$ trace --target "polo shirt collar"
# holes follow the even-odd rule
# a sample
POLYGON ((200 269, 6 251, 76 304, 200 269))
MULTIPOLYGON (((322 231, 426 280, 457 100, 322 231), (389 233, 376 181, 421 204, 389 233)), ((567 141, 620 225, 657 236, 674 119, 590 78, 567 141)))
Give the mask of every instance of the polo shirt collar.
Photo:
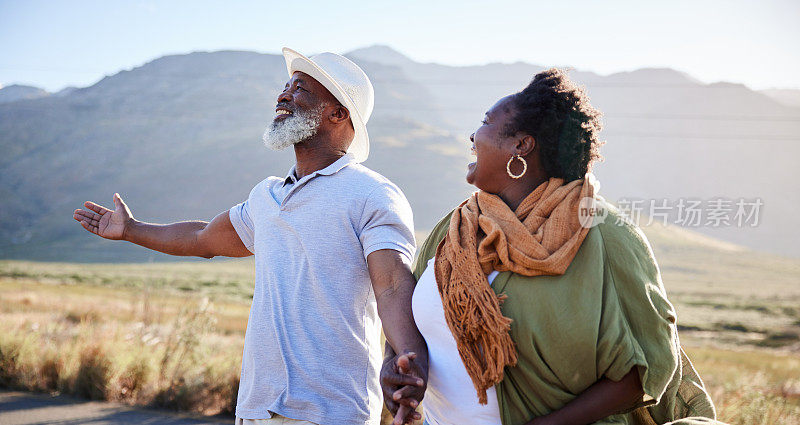
POLYGON ((300 180, 308 180, 318 175, 333 175, 348 165, 356 162, 353 154, 348 153, 343 156, 325 168, 315 171, 307 175, 300 179, 297 179, 296 168, 296 164, 291 168, 284 180, 284 185, 297 183, 300 180))

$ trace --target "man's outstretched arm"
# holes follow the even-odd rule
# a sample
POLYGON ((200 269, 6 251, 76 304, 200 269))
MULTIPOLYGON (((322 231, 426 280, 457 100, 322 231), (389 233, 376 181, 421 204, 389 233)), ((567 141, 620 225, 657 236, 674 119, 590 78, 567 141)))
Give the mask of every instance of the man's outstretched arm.
POLYGON ((252 255, 242 242, 230 221, 227 210, 219 214, 210 222, 200 221, 187 221, 163 225, 146 223, 136 220, 119 195, 114 193, 114 211, 90 201, 85 202, 86 209, 76 209, 73 216, 86 230, 104 238, 114 240, 125 240, 167 254, 181 256, 195 256, 209 258, 216 256, 241 257, 252 255))

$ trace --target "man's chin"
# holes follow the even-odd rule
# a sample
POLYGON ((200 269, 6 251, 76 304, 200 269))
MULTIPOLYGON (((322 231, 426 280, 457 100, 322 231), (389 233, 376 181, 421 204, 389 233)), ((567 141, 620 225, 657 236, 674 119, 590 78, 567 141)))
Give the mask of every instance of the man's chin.
POLYGON ((293 143, 287 141, 285 138, 275 137, 276 135, 270 133, 270 129, 268 129, 261 138, 265 146, 270 149, 276 151, 281 151, 293 145, 293 143))
POLYGON ((290 144, 282 143, 274 143, 271 141, 264 140, 264 145, 271 150, 276 151, 282 151, 289 147, 293 145, 294 144, 288 143, 290 144))
POLYGON ((273 150, 279 151, 293 145, 312 138, 316 133, 320 123, 319 117, 309 117, 299 114, 285 118, 281 118, 271 123, 265 131, 262 137, 264 144, 268 147, 273 150))

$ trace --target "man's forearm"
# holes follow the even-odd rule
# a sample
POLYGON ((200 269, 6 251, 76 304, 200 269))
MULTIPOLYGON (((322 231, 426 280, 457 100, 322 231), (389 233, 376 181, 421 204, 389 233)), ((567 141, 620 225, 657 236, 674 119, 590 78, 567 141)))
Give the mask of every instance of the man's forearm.
POLYGON ((378 312, 382 322, 384 331, 387 341, 395 353, 400 354, 410 351, 417 353, 417 361, 424 366, 427 371, 428 357, 427 346, 416 325, 411 310, 411 299, 414 285, 411 281, 401 283, 394 289, 385 291, 377 300, 378 312))
POLYGON ((187 221, 169 224, 153 224, 132 220, 125 227, 123 239, 141 246, 167 254, 179 256, 196 256, 208 258, 213 257, 212 253, 206 251, 198 241, 198 235, 209 223, 202 221, 187 221))
POLYGON ((375 251, 369 254, 367 258, 368 267, 376 299, 378 314, 382 322, 384 333, 388 342, 398 355, 413 350, 417 355, 416 361, 424 367, 424 371, 427 372, 428 354, 425 342, 416 326, 413 316, 411 302, 415 284, 415 280, 406 256, 398 251, 389 249, 375 251))

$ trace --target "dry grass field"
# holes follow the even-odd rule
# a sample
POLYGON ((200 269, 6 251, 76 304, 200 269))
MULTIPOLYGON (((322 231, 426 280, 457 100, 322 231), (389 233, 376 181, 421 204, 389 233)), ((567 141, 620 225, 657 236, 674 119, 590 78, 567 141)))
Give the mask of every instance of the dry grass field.
MULTIPOLYGON (((87 397, 211 414, 233 412, 243 340, 252 293, 253 263, 248 260, 136 264, 89 264, 0 261, 0 386, 38 391, 69 393, 87 397)), ((733 424, 800 424, 800 261, 755 253, 682 230, 650 225, 646 230, 658 259, 670 299, 677 308, 682 342, 711 392, 721 420, 733 424)))

